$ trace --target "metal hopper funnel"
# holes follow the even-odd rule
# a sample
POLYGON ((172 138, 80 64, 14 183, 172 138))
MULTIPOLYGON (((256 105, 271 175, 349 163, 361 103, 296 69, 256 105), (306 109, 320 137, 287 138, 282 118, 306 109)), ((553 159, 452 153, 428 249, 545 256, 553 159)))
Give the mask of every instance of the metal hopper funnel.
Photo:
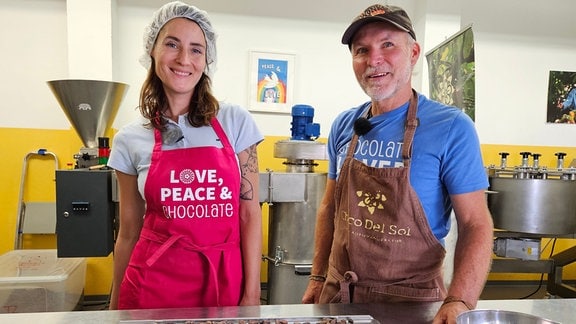
POLYGON ((115 82, 94 80, 55 80, 47 82, 68 119, 80 137, 83 143, 86 148, 98 148, 98 137, 104 137, 106 132, 112 125, 128 86, 127 84, 115 82))

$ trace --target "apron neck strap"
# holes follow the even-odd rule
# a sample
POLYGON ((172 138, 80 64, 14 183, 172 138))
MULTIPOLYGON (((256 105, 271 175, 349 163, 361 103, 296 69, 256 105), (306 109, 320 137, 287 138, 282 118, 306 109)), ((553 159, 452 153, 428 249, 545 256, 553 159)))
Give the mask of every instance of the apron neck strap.
POLYGON ((413 94, 410 100, 405 126, 404 140, 403 149, 402 153, 404 161, 404 167, 408 166, 410 162, 413 144, 413 140, 416 129, 419 124, 419 119, 415 116, 417 116, 418 104, 418 95, 416 91, 412 89, 413 94))
POLYGON ((223 147, 228 149, 232 149, 232 147, 226 134, 216 117, 213 117, 210 122, 215 132, 221 141, 223 147))

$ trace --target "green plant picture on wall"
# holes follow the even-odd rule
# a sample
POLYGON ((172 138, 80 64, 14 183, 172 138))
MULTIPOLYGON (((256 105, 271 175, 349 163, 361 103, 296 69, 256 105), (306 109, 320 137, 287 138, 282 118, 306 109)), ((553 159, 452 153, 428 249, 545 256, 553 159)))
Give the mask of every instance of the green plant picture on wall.
POLYGON ((549 78, 547 108, 547 122, 551 123, 576 124, 576 72, 560 71, 550 71, 549 78))
POLYGON ((437 46, 426 54, 428 65, 430 98, 445 104, 455 106, 461 109, 475 121, 475 74, 474 41, 472 27, 469 26, 451 37, 437 46))

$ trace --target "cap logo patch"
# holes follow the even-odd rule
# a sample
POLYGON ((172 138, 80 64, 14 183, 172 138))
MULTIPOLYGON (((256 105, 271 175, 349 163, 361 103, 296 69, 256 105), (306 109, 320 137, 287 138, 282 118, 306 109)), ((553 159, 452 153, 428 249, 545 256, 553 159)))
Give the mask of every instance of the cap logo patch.
POLYGON ((367 9, 362 16, 357 18, 358 19, 380 15, 386 13, 386 10, 383 8, 379 6, 374 6, 372 7, 367 9))
POLYGON ((379 21, 386 22, 396 27, 400 30, 408 33, 416 41, 416 37, 410 19, 405 11, 400 7, 376 4, 369 7, 364 10, 356 17, 345 31, 342 37, 342 43, 350 45, 354 35, 361 27, 370 22, 379 21))

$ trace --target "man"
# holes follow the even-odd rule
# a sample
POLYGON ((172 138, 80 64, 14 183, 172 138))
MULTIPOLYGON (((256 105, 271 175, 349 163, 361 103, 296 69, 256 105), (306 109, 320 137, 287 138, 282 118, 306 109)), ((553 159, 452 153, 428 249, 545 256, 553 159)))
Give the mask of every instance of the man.
POLYGON ((353 69, 359 84, 371 100, 338 116, 332 125, 328 140, 329 168, 326 190, 317 216, 314 254, 311 279, 302 299, 302 303, 352 302, 356 303, 399 302, 425 302, 444 301, 433 323, 454 323, 457 315, 475 307, 488 275, 492 254, 493 226, 484 193, 489 184, 483 164, 478 138, 472 120, 460 110, 432 101, 412 90, 411 74, 421 52, 410 19, 403 9, 393 6, 373 5, 357 16, 344 33, 342 43, 348 45, 352 56, 353 69), (458 237, 455 250, 453 279, 447 292, 443 283, 442 265, 445 254, 443 239, 448 233, 452 209, 457 219, 458 237))

